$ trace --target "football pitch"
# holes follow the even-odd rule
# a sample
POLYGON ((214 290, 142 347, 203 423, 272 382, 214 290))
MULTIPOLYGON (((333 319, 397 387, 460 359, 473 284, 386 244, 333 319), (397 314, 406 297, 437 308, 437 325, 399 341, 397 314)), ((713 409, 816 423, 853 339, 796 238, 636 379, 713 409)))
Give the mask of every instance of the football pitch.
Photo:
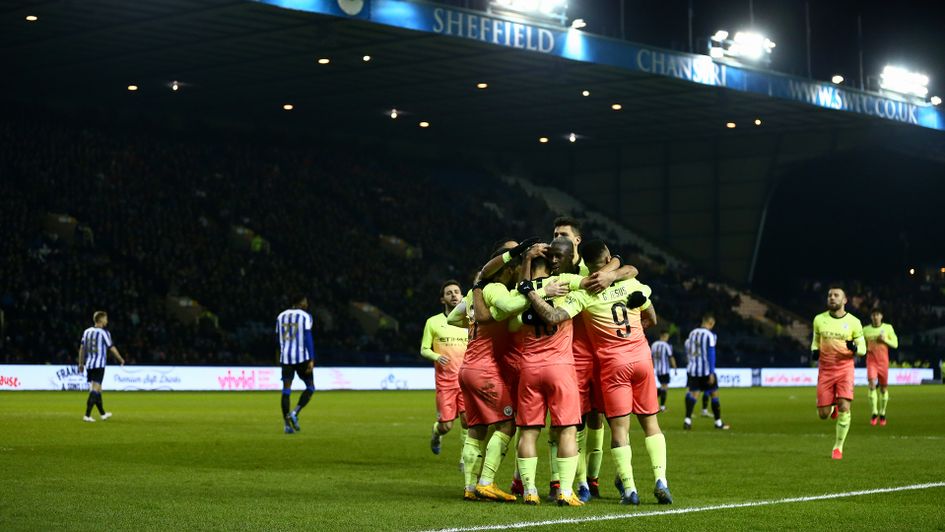
MULTIPOLYGON (((639 507, 620 506, 613 484, 613 463, 605 442, 600 498, 581 508, 462 501, 459 430, 444 436, 443 453, 434 457, 428 446, 434 411, 434 392, 406 391, 362 392, 318 392, 300 418, 302 432, 290 436, 282 433, 278 392, 104 392, 105 407, 115 415, 105 422, 83 423, 85 392, 0 392, 0 530, 271 530, 275 529, 358 530, 508 529, 513 527, 570 530, 624 530, 630 527, 666 530, 860 530, 945 529, 945 386, 891 387, 887 427, 870 427, 866 389, 859 387, 843 461, 830 460, 835 423, 816 419, 813 388, 722 389, 723 416, 733 430, 717 432, 709 419, 695 417, 692 432, 682 431, 683 392, 670 390, 669 411, 660 416, 668 447, 668 478, 675 501, 672 506, 657 506, 651 492, 652 478, 640 428, 634 421, 631 437, 635 475, 642 502, 639 507)), ((545 495, 549 473, 546 447, 539 450, 539 489, 545 495)), ((511 451, 496 481, 506 489, 513 473, 511 451)))

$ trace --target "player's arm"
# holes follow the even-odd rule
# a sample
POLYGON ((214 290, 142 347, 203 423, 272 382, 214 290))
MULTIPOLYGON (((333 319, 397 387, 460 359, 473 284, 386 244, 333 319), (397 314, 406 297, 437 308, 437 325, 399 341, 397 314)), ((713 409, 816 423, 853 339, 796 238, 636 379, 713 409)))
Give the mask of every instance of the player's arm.
POLYGON ((532 237, 524 240, 514 247, 510 249, 501 255, 493 258, 484 265, 479 274, 482 279, 489 279, 499 271, 504 265, 520 255, 531 246, 539 241, 539 237, 532 237))
POLYGON ((888 324, 885 324, 881 333, 879 340, 883 342, 889 347, 894 349, 898 349, 898 339, 892 325, 888 324))
POLYGON ((310 314, 305 322, 304 339, 305 347, 310 355, 308 367, 310 371, 313 366, 315 353, 312 331, 313 320, 310 314))
POLYGON ((432 350, 433 336, 433 329, 430 318, 428 319, 425 325, 421 342, 420 355, 426 359, 435 363, 439 362, 442 366, 448 363, 448 359, 445 363, 440 360, 443 356, 437 353, 432 350))
POLYGON ((447 324, 462 328, 468 327, 467 308, 465 297, 457 306, 452 309, 447 318, 447 324))
POLYGON ((78 369, 79 373, 84 372, 85 350, 84 342, 79 346, 78 357, 78 369))
POLYGON ((716 369, 716 338, 713 334, 709 334, 709 339, 708 344, 706 349, 707 357, 708 362, 711 375, 714 381, 716 369))
POLYGON ((581 287, 592 293, 597 293, 606 289, 611 286, 614 282, 635 278, 639 272, 634 266, 627 264, 623 264, 621 257, 614 255, 610 262, 598 271, 587 277, 587 283, 581 287))
POLYGON ((867 348, 862 326, 857 320, 852 332, 852 338, 846 342, 846 346, 852 352, 852 356, 863 356, 866 354, 867 348))
POLYGON ((669 358, 670 364, 672 369, 677 369, 677 363, 674 356, 671 344, 669 347, 670 349, 669 358))
POLYGON ((484 289, 477 285, 473 289, 474 315, 477 323, 486 323, 494 321, 493 317, 485 300, 483 293, 484 289))
POLYGON ((819 358, 820 337, 818 325, 818 320, 815 318, 813 322, 812 329, 812 340, 810 348, 811 354, 813 360, 818 360, 819 358))
POLYGON ((542 299, 530 281, 523 281, 519 284, 518 289, 521 293, 525 294, 531 304, 531 308, 536 311, 544 322, 550 325, 556 325, 570 319, 582 310, 578 301, 570 296, 565 299, 565 303, 559 307, 553 307, 542 299))
POLYGON ((123 367, 125 363, 125 361, 120 354, 117 348, 113 345, 108 348, 108 353, 112 355, 119 363, 123 367))
POLYGON ((645 309, 641 310, 641 322, 644 329, 649 328, 658 324, 658 317, 652 304, 649 304, 645 309))

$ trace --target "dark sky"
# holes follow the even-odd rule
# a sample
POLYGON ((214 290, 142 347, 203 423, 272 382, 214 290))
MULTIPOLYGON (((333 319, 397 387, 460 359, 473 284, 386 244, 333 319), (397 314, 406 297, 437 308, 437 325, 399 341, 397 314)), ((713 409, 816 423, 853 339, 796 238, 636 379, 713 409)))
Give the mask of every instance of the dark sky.
MULTIPOLYGON (((857 14, 862 13, 864 68, 865 76, 877 76, 885 64, 893 63, 927 73, 931 78, 930 93, 945 96, 945 2, 937 0, 923 1, 886 1, 810 0, 812 74, 815 79, 828 80, 834 73, 840 73, 848 80, 858 83, 857 14)), ((771 66, 773 70, 806 76, 805 2, 798 0, 753 0, 755 27, 777 43, 771 66)), ((627 40, 680 50, 688 49, 687 11, 689 0, 625 0, 625 30, 627 40)), ((702 41, 719 29, 735 30, 749 26, 749 0, 694 0, 693 36, 695 41, 702 41)), ((618 37, 620 30, 620 0, 569 0, 569 14, 573 17, 584 17, 588 23, 587 31, 618 37)))

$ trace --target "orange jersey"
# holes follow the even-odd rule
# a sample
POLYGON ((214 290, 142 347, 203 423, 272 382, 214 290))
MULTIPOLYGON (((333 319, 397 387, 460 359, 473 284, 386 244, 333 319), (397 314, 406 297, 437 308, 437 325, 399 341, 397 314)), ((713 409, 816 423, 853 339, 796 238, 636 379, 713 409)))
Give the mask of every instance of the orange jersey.
POLYGON ((867 344, 867 360, 877 363, 888 366, 890 347, 894 348, 898 348, 898 339, 892 325, 887 323, 883 323, 878 327, 868 325, 863 328, 863 334, 867 344))
MULTIPOLYGON (((484 370, 493 369, 498 371, 499 367, 497 362, 500 357, 504 357, 508 350, 508 333, 507 324, 503 321, 493 321, 485 323, 479 323, 475 321, 472 289, 466 295, 467 313, 469 317, 468 338, 463 364, 464 368, 484 370)), ((488 305, 500 294, 508 294, 507 288, 499 283, 492 283, 483 288, 483 297, 488 305)))
POLYGON ((834 317, 828 312, 823 312, 815 317, 813 323, 813 335, 811 350, 819 350, 819 369, 824 370, 829 370, 833 368, 839 368, 852 371, 854 364, 854 355, 865 355, 866 347, 863 337, 863 329, 859 320, 851 314, 847 313, 841 318, 834 317), (855 341, 857 350, 853 352, 847 347, 846 341, 855 341))
POLYGON ((565 302, 561 305, 571 316, 583 312, 582 319, 595 354, 602 368, 622 366, 651 356, 648 343, 643 332, 641 313, 652 305, 648 298, 645 304, 637 308, 627 308, 626 299, 631 293, 639 291, 649 298, 652 289, 633 278, 616 282, 615 284, 598 294, 591 294, 584 290, 573 291, 565 297, 565 302))
POLYGON ((573 331, 572 350, 575 366, 589 366, 594 364, 594 352, 592 343, 584 321, 584 314, 579 314, 572 319, 573 325, 573 331))
MULTIPOLYGON (((572 344, 574 327, 569 319, 557 325, 547 325, 533 309, 529 308, 510 320, 509 328, 512 332, 511 351, 521 367, 537 367, 558 364, 573 365, 572 344)), ((535 286, 539 288, 542 284, 554 281, 557 277, 550 277, 535 280, 535 286)), ((561 296, 549 302, 553 306, 563 301, 567 296, 561 296)))
POLYGON ((459 388, 458 375, 459 369, 463 362, 468 333, 465 329, 447 324, 447 314, 440 313, 429 318, 426 322, 421 343, 421 350, 428 349, 439 355, 446 355, 449 359, 449 363, 445 365, 434 363, 436 388, 440 389, 459 388))

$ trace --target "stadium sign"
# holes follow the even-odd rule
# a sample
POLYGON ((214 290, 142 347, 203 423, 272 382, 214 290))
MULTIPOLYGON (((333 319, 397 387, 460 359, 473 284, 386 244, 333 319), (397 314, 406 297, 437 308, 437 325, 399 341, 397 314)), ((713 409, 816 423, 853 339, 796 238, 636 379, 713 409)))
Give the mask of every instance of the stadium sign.
MULTIPOLYGON (((217 366, 129 366, 109 366, 106 370, 103 385, 106 390, 127 391, 272 391, 282 389, 280 367, 252 366, 235 367, 217 366)), ((313 374, 317 390, 433 390, 435 386, 435 375, 433 367, 316 367, 313 374)), ((79 373, 75 365, 0 365, 0 390, 88 390, 85 374, 79 373)), ((816 382, 816 368, 761 368, 761 386, 814 386, 816 382)), ((721 387, 752 387, 752 374, 760 371, 747 368, 717 368, 716 373, 721 387)), ((912 385, 933 377, 932 369, 904 369, 890 368, 889 385, 912 385)), ((670 387, 680 388, 686 385, 686 371, 681 369, 671 375, 670 387)), ((857 385, 865 384, 865 369, 857 368, 857 385)), ((292 387, 297 390, 304 390, 304 384, 296 380, 292 387)))
POLYGON ((913 103, 890 97, 768 71, 733 65, 702 55, 665 50, 587 33, 575 29, 418 1, 390 0, 254 0, 258 2, 285 8, 348 18, 355 18, 389 26, 441 35, 554 56, 572 60, 613 66, 627 70, 680 79, 691 82, 784 99, 823 108, 866 115, 888 120, 945 131, 945 117, 940 110, 929 104, 913 103))

